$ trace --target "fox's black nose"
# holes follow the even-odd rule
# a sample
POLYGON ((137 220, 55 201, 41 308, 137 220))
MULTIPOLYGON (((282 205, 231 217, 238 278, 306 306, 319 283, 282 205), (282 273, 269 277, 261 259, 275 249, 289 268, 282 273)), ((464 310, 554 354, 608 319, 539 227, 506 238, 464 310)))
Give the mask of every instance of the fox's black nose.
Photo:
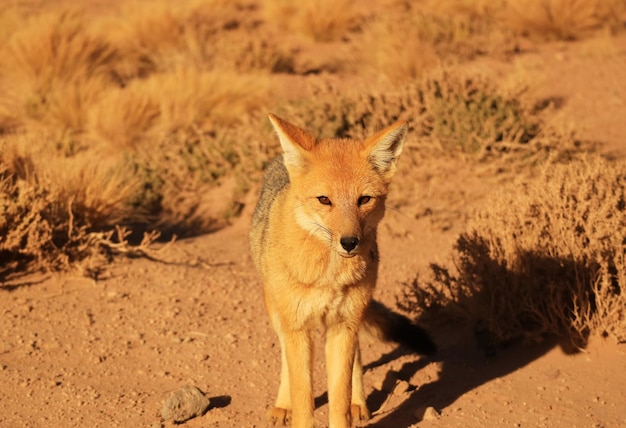
POLYGON ((340 243, 344 250, 348 252, 354 250, 357 246, 359 242, 359 238, 352 236, 348 236, 350 237, 343 237, 340 239, 340 243))

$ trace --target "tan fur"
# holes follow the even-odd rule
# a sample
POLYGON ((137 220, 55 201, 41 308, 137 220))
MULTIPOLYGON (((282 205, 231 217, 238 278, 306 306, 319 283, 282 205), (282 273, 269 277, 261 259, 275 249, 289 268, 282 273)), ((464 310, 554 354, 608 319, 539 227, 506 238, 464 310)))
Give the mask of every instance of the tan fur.
POLYGON ((317 139, 305 131, 270 114, 270 120, 278 135, 284 155, 274 160, 267 169, 260 198, 254 215, 250 234, 253 259, 263 279, 265 303, 273 326, 279 338, 282 356, 280 385, 275 407, 269 412, 270 420, 285 424, 290 411, 292 415, 292 427, 314 427, 312 381, 312 331, 319 326, 325 328, 329 407, 329 424, 331 428, 351 427, 352 419, 366 419, 370 416, 365 403, 357 335, 372 297, 377 275, 378 257, 376 238, 377 225, 383 217, 385 200, 407 130, 407 122, 399 122, 362 141, 346 139, 317 139))

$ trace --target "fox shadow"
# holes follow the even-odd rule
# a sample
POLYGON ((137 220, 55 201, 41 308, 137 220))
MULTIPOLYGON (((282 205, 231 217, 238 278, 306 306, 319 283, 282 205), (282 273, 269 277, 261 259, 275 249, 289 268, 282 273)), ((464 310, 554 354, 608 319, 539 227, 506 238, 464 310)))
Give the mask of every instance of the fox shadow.
MULTIPOLYGON (((421 421, 427 408, 432 407, 441 412, 462 396, 490 381, 507 375, 523 367, 544 355, 558 344, 554 340, 547 340, 539 344, 528 347, 512 346, 491 357, 486 356, 483 352, 465 341, 458 342, 442 349, 436 358, 420 358, 407 362, 396 372, 388 372, 380 390, 374 390, 367 398, 368 407, 375 413, 379 410, 381 414, 375 417, 368 427, 384 427, 406 426, 421 421), (398 379, 409 381, 419 371, 432 363, 440 363, 439 378, 428 383, 409 387, 407 398, 398 406, 388 412, 383 408, 398 379)), ((390 361, 405 353, 400 348, 388 355, 383 356, 382 360, 390 361)), ((366 369, 374 367, 378 362, 367 365, 366 369)))
MULTIPOLYGON (((471 278, 478 285, 473 292, 463 295, 454 302, 448 302, 456 308, 438 307, 436 314, 426 315, 426 320, 437 314, 446 314, 446 309, 458 310, 458 306, 472 308, 474 315, 437 325, 431 332, 440 349, 433 358, 420 357, 405 363, 398 372, 388 372, 380 390, 375 390, 367 397, 368 407, 375 413, 378 408, 379 413, 368 426, 379 427, 407 426, 422 420, 427 407, 432 407, 441 412, 470 391, 492 380, 505 376, 526 366, 558 346, 565 354, 572 354, 587 347, 589 332, 577 325, 570 302, 579 301, 584 297, 589 299, 589 307, 594 311, 595 303, 592 286, 594 274, 593 268, 571 258, 553 257, 540 252, 528 251, 520 255, 521 265, 512 270, 505 262, 492 257, 487 245, 479 236, 466 237, 466 242, 460 241, 466 259, 458 267, 460 276, 438 275, 441 282, 458 281, 460 277, 471 278), (384 405, 391 394, 398 379, 410 381, 416 373, 431 363, 438 363, 438 377, 429 383, 410 387, 403 402, 387 412, 384 405), (486 314, 492 317, 489 325, 510 327, 513 334, 506 342, 496 339, 480 317, 486 314), (513 302, 511 311, 485 311, 484 307, 506 301, 513 302), (518 292, 532 293, 532 308, 524 308, 518 292), (545 311, 534 318, 536 311, 545 311), (529 337, 533 339, 532 344, 526 343, 529 337), (558 295, 557 305, 553 298, 558 295)), ((407 353, 399 348, 366 366, 366 370, 383 365, 407 353)))

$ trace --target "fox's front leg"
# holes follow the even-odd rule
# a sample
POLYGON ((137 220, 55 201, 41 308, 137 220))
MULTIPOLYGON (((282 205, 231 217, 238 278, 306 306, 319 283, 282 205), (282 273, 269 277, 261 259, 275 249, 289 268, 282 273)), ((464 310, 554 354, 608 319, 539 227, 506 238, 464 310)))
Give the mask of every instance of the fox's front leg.
POLYGON ((313 362, 312 339, 310 332, 303 330, 286 332, 277 327, 281 349, 281 372, 279 389, 275 407, 268 412, 268 419, 274 424, 286 425, 291 415, 291 424, 293 428, 311 428, 315 425, 313 415, 314 409, 314 403, 312 385, 312 366, 313 362))
POLYGON ((311 332, 307 330, 298 330, 285 332, 283 338, 284 354, 282 372, 288 371, 285 380, 281 374, 281 386, 279 389, 279 399, 281 393, 285 393, 285 387, 290 393, 292 416, 292 428, 314 428, 314 403, 312 383, 312 367, 313 361, 312 338, 311 332), (287 380, 288 386, 283 386, 282 381, 287 380))
POLYGON ((357 338, 355 346, 355 353, 352 374, 352 388, 351 409, 352 421, 367 421, 371 416, 366 404, 365 393, 363 383, 363 369, 359 344, 357 338))
POLYGON ((272 424, 286 425, 290 416, 292 406, 291 401, 289 374, 284 340, 282 331, 277 331, 279 336, 279 340, 281 352, 281 362, 280 381, 278 393, 275 406, 267 412, 267 416, 272 424))
POLYGON ((352 420, 351 411, 352 389, 352 381, 353 366, 355 363, 355 353, 357 341, 355 329, 351 328, 343 323, 340 323, 329 327, 327 331, 326 346, 325 350, 326 356, 328 385, 329 407, 329 424, 330 428, 350 428, 352 420))

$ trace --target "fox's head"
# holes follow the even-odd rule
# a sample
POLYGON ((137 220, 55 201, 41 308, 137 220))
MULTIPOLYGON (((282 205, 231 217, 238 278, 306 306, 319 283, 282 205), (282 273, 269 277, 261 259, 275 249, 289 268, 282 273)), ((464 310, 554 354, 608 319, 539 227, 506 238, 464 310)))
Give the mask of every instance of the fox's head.
POLYGON ((298 225, 312 236, 328 244, 331 249, 343 257, 352 257, 365 251, 370 251, 376 237, 376 228, 384 214, 385 201, 391 179, 396 169, 397 161, 402 150, 408 127, 405 121, 395 123, 363 141, 348 139, 318 139, 307 132, 271 114, 270 120, 278 135, 283 152, 283 160, 290 179, 290 195, 293 199, 293 214, 298 225))

